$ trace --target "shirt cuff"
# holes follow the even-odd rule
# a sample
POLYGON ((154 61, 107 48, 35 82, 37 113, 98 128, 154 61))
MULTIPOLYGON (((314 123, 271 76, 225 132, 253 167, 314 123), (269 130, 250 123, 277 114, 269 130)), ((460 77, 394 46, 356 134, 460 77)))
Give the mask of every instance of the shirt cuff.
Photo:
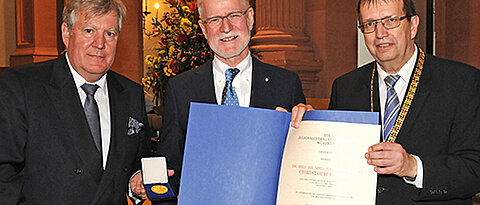
POLYGON ((129 180, 128 187, 128 196, 132 199, 134 204, 140 204, 143 200, 135 194, 133 192, 130 187, 130 182, 133 176, 134 176, 140 172, 142 171, 140 170, 137 171, 133 174, 129 180))
POLYGON ((413 156, 415 158, 417 165, 417 174, 415 178, 414 179, 410 178, 404 177, 403 178, 406 183, 414 185, 418 188, 423 188, 423 165, 421 160, 418 156, 414 155, 410 155, 413 156))

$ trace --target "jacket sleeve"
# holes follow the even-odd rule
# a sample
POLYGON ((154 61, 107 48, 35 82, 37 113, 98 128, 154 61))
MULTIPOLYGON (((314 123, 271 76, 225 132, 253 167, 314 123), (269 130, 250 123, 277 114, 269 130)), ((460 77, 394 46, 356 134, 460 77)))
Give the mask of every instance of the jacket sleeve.
POLYGON ((448 136, 448 145, 444 154, 440 155, 426 156, 425 157, 419 156, 423 162, 424 172, 423 188, 420 193, 418 200, 422 201, 437 200, 451 200, 457 198, 470 198, 476 193, 480 191, 480 94, 480 72, 475 72, 476 75, 465 77, 463 87, 460 89, 461 93, 455 97, 458 101, 457 106, 450 109, 455 109, 455 113, 450 125, 450 132, 448 136))
POLYGON ((151 150, 152 150, 150 131, 147 114, 146 115, 145 101, 145 97, 143 91, 143 89, 139 89, 140 102, 140 109, 136 111, 140 113, 139 117, 141 117, 144 125, 143 131, 143 135, 140 139, 140 141, 136 158, 136 162, 132 171, 134 171, 132 174, 137 170, 141 170, 141 158, 144 157, 150 157, 152 154, 151 150))
POLYGON ((24 181, 24 151, 27 140, 27 129, 28 123, 26 117, 24 93, 21 84, 21 80, 14 72, 16 71, 6 70, 0 80, 0 142, 0 204, 16 204, 20 201, 21 191, 24 181))
POLYGON ((298 75, 295 75, 295 84, 294 88, 295 88, 293 92, 294 94, 294 101, 293 105, 289 110, 290 112, 293 107, 294 106, 300 103, 306 103, 306 100, 304 95, 302 86, 301 81, 298 75))
POLYGON ((336 97, 337 93, 336 88, 337 80, 335 80, 332 85, 331 92, 330 100, 328 108, 330 110, 335 110, 336 108, 336 97))
POLYGON ((170 80, 166 91, 166 95, 164 101, 164 107, 160 139, 157 149, 157 153, 161 156, 165 156, 167 161, 167 167, 174 170, 174 176, 169 178, 169 182, 173 189, 176 195, 178 195, 180 180, 180 178, 185 140, 186 131, 184 128, 183 123, 180 115, 184 112, 179 109, 187 110, 187 108, 179 107, 179 104, 177 102, 177 98, 174 84, 170 80))

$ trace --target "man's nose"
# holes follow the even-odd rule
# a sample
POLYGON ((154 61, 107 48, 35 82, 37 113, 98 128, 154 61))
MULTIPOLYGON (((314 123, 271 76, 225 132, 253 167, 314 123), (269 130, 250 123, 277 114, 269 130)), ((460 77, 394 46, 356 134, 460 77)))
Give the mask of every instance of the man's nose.
POLYGON ((102 49, 106 46, 105 45, 106 40, 104 35, 100 33, 97 33, 94 38, 93 43, 92 41, 92 46, 96 47, 97 48, 102 49))
POLYGON ((380 39, 385 37, 388 36, 387 28, 385 28, 383 24, 380 22, 379 21, 376 25, 376 28, 375 33, 376 37, 380 39))
POLYGON ((224 33, 229 33, 232 29, 233 28, 232 24, 228 18, 224 18, 221 23, 220 27, 220 31, 224 33))

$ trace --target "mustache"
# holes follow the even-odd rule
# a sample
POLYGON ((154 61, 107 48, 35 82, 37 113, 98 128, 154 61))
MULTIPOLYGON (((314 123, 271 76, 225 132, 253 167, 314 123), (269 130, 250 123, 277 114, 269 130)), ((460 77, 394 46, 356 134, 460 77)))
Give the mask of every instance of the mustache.
POLYGON ((225 33, 227 34, 223 33, 222 33, 216 36, 216 38, 217 40, 221 40, 226 38, 237 37, 241 35, 241 33, 237 31, 233 31, 235 32, 225 33))

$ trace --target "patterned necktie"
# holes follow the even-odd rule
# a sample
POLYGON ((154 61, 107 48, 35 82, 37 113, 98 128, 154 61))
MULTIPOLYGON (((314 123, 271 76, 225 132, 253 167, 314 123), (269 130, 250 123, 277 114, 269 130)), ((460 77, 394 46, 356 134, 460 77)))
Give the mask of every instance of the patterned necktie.
POLYGON ((98 106, 96 101, 95 100, 94 95, 99 86, 85 83, 80 87, 83 89, 87 96, 84 105, 84 109, 90 129, 93 138, 97 149, 101 154, 102 152, 102 146, 100 130, 100 120, 98 106))
POLYGON ((225 71, 226 80, 225 85, 225 86, 223 90, 222 97, 222 105, 235 106, 239 106, 239 103, 237 95, 232 85, 233 80, 238 73, 239 73, 239 69, 235 68, 230 68, 225 71))
POLYGON ((399 75, 388 75, 384 80, 386 84, 387 88, 387 100, 385 105, 385 109, 383 127, 384 128, 383 135, 383 141, 386 142, 391 131, 395 123, 398 114, 400 109, 400 105, 399 100, 394 88, 395 83, 397 82, 400 77, 399 75))

